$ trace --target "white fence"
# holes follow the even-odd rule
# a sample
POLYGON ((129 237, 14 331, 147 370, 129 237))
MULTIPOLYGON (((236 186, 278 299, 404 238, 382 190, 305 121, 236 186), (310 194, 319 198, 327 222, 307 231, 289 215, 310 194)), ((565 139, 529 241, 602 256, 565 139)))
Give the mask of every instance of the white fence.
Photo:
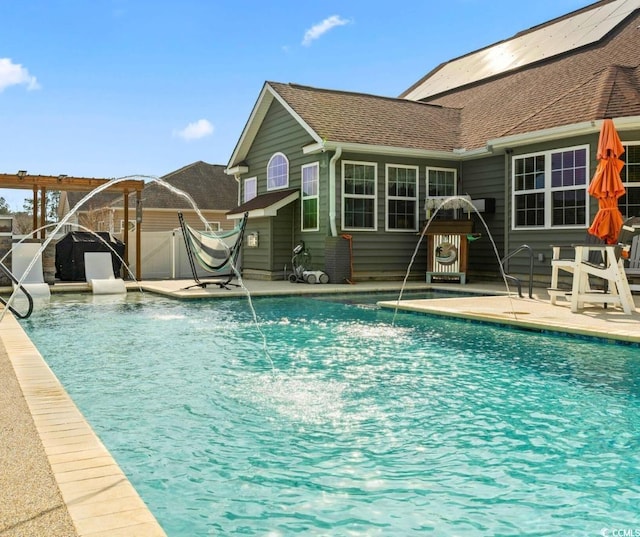
MULTIPOLYGON (((192 273, 190 268, 183 235, 179 228, 172 231, 154 232, 141 232, 142 247, 141 252, 141 279, 192 279, 192 273)), ((129 260, 131 272, 136 275, 136 240, 135 233, 129 233, 129 260)), ((205 271, 196 263, 197 276, 205 278, 212 275, 205 271)), ((118 236, 122 240, 121 234, 114 234, 118 236)))

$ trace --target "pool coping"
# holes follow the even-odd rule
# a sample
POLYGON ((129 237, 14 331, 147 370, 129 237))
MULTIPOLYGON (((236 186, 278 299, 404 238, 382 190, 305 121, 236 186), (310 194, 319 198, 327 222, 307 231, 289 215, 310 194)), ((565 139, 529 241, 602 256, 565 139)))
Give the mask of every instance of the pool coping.
POLYGON ((16 319, 6 314, 0 323, 0 338, 14 371, 52 472, 53 476, 78 536, 105 537, 133 536, 156 537, 166 537, 166 534, 121 469, 78 409, 16 319))

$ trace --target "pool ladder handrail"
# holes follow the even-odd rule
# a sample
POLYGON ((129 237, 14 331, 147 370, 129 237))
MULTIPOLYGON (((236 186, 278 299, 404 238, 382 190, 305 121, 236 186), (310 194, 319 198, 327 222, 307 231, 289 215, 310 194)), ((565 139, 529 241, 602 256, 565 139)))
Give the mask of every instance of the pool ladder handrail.
MULTIPOLYGON (((501 259, 501 264, 503 268, 506 261, 517 254, 525 250, 529 252, 529 273, 528 294, 529 298, 533 298, 533 273, 534 257, 533 250, 528 244, 524 244, 501 259)), ((514 276, 508 274, 504 272, 505 277, 515 283, 517 287, 519 297, 523 299, 522 291, 521 280, 514 276)))
MULTIPOLYGON (((0 269, 13 283, 17 285, 19 289, 23 292, 27 299, 28 303, 28 310, 26 314, 22 314, 13 308, 13 306, 9 305, 8 308, 15 316, 21 319, 26 319, 32 314, 33 310, 33 299, 31 295, 27 290, 13 274, 4 264, 5 263, 0 262, 0 269)), ((0 301, 5 307, 9 303, 2 297, 0 297, 0 301)))

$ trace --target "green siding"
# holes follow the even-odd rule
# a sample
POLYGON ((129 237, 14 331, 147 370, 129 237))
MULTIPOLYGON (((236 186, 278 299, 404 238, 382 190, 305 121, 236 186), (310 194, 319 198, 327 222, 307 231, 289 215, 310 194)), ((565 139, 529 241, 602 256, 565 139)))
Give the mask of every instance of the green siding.
MULTIPOLYGON (((391 164, 419 166, 419 222, 422 227, 426 221, 424 207, 426 188, 426 167, 454 168, 458 170, 458 194, 469 194, 472 199, 495 198, 495 213, 471 214, 475 230, 482 238, 469 244, 469 275, 496 278, 500 275, 498 259, 526 244, 533 249, 535 280, 547 282, 550 274, 551 244, 578 242, 584 239, 586 228, 555 230, 513 230, 511 220, 511 154, 519 155, 586 144, 590 146, 590 177, 596 169, 596 149, 598 133, 585 136, 517 148, 504 154, 463 161, 425 159, 344 152, 336 165, 336 226, 339 236, 346 234, 352 237, 354 278, 378 278, 403 277, 415 252, 411 278, 422 279, 426 270, 426 243, 417 232, 385 232, 385 164, 391 164), (377 191, 377 231, 341 230, 341 160, 377 163, 378 176, 377 191)), ((243 178, 256 176, 258 195, 266 194, 266 167, 271 156, 278 151, 284 153, 289 161, 289 189, 299 189, 301 185, 301 166, 317 161, 321 163, 319 193, 320 229, 313 232, 301 232, 300 227, 300 199, 279 210, 276 218, 250 219, 247 231, 258 230, 260 234, 260 248, 245 250, 245 267, 269 272, 272 278, 280 278, 285 265, 290 266, 293 246, 303 239, 313 258, 313 269, 323 270, 326 238, 330 236, 329 207, 329 162, 334 153, 330 152, 314 155, 304 155, 301 148, 315 141, 278 102, 274 100, 261 125, 244 163, 250 168, 243 178)), ((508 261, 508 273, 523 276, 528 272, 529 258, 523 253, 508 261)), ((622 140, 640 140, 640 132, 625 133, 622 140)), ((590 200, 590 221, 597 211, 597 201, 590 200)))

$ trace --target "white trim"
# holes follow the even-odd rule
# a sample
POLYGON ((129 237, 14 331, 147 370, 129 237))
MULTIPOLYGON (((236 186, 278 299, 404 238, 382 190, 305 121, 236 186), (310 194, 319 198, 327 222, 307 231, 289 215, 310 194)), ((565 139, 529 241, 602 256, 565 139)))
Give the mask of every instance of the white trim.
POLYGON ((511 231, 528 231, 574 229, 583 229, 588 227, 590 220, 590 199, 587 191, 591 177, 590 144, 583 144, 574 146, 553 148, 548 150, 514 155, 511 158, 511 190, 510 194, 511 204, 511 231), (516 226, 516 219, 515 159, 523 159, 537 156, 544 156, 544 189, 533 189, 519 190, 517 195, 544 194, 544 226, 516 226), (585 149, 585 186, 571 185, 564 187, 553 187, 551 183, 551 158, 553 154, 585 149), (565 191, 579 191, 584 189, 585 197, 585 223, 581 224, 557 225, 552 224, 553 201, 552 196, 554 192, 565 191))
POLYGON ((300 213, 301 219, 300 223, 301 232, 306 232, 319 231, 320 201, 320 166, 318 161, 307 164, 301 166, 301 184, 300 191, 301 193, 300 197, 301 201, 300 206, 300 213), (315 199, 316 203, 316 223, 314 227, 310 228, 304 228, 304 201, 315 199), (315 168, 316 172, 315 178, 316 184, 316 194, 307 196, 304 195, 304 171, 308 168, 315 168))
POLYGON ((236 166, 232 168, 225 168, 224 172, 228 175, 234 175, 236 176, 244 173, 248 173, 249 169, 247 166, 236 166))
POLYGON ((257 176, 254 176, 243 179, 242 188, 242 203, 245 203, 256 197, 257 197, 257 186, 258 182, 257 180, 257 176), (250 198, 246 198, 246 187, 248 182, 250 182, 251 181, 255 182, 254 183, 255 189, 255 195, 250 198))
POLYGON ((290 165, 289 160, 285 154, 281 152, 277 152, 272 154, 268 161, 266 168, 266 183, 267 191, 274 191, 289 188, 290 169, 290 165), (285 184, 281 185, 274 186, 270 186, 270 173, 271 162, 277 157, 282 157, 286 163, 286 179, 285 184))
POLYGON ((378 173, 378 162, 343 160, 341 162, 341 227, 343 230, 354 231, 377 231, 378 227, 378 197, 377 193, 378 173), (373 195, 353 194, 345 196, 345 165, 347 164, 369 166, 374 168, 374 191, 373 195), (374 224, 372 228, 363 228, 349 227, 345 225, 345 198, 374 200, 374 212, 373 216, 374 220, 374 224))
POLYGON ((420 208, 419 207, 419 166, 395 164, 391 163, 385 163, 385 231, 394 233, 399 232, 417 232, 418 228, 420 208), (391 229, 389 226, 389 200, 397 200, 412 201, 415 203, 414 218, 414 227, 410 229, 399 229, 395 228, 391 229), (389 169, 394 168, 411 169, 415 171, 415 196, 389 196, 389 169))
POLYGON ((458 172, 457 168, 445 167, 429 166, 425 166, 425 194, 426 198, 431 197, 429 193, 429 171, 436 171, 453 172, 454 178, 454 190, 453 194, 440 194, 437 196, 444 196, 448 197, 457 195, 458 179, 458 172))

